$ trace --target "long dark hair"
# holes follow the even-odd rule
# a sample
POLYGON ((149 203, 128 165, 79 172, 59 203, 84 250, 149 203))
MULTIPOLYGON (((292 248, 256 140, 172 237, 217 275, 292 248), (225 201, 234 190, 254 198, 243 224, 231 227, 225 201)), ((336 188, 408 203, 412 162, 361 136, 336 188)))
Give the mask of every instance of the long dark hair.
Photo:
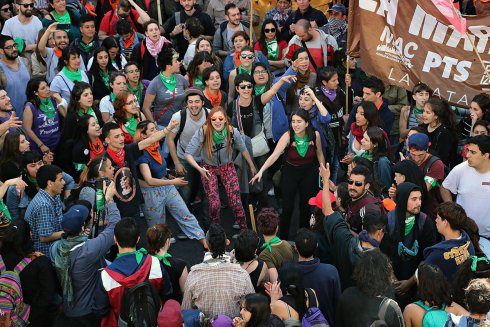
POLYGON ((249 294, 245 296, 244 303, 244 308, 251 313, 250 319, 247 323, 247 327, 258 327, 269 326, 270 321, 271 317, 271 311, 270 307, 269 300, 266 296, 262 294, 257 293, 255 294, 249 294))
MULTIPOLYGON (((91 74, 93 78, 94 82, 96 81, 103 85, 102 76, 101 78, 100 69, 101 71, 100 66, 97 60, 97 55, 102 52, 106 52, 108 56, 109 60, 107 66, 107 70, 109 75, 112 71, 116 71, 116 70, 112 64, 108 50, 104 47, 102 46, 97 48, 94 52, 92 65, 90 69, 91 74)), ((110 91, 110 87, 108 85, 106 90, 110 91)))
POLYGON ((486 120, 490 120, 490 95, 489 95, 485 93, 481 93, 479 94, 478 94, 473 98, 471 102, 475 102, 481 109, 483 113, 482 119, 486 120))
POLYGON ((86 147, 90 144, 90 140, 88 134, 87 135, 89 124, 90 118, 93 118, 93 116, 86 114, 78 118, 77 125, 76 141, 83 143, 86 147))
MULTIPOLYGON (((312 141, 316 143, 316 135, 314 130, 313 129, 308 112, 305 110, 299 109, 301 110, 295 110, 291 115, 291 119, 293 116, 297 116, 304 120, 308 125, 305 132, 311 142, 312 141)), ((290 141, 289 146, 291 146, 294 141, 294 135, 295 133, 292 127, 292 123, 290 123, 289 134, 290 132, 290 141)))
POLYGON ((367 101, 363 101, 359 104, 358 108, 363 108, 364 112, 364 116, 368 123, 368 127, 376 126, 379 127, 383 128, 383 123, 379 116, 379 114, 376 106, 373 102, 367 101))
MULTIPOLYGON (((118 48, 118 52, 115 58, 115 61, 119 71, 123 69, 122 65, 121 54, 121 48, 118 43, 113 36, 108 36, 110 37, 105 38, 102 43, 102 47, 106 48, 108 53, 111 48, 118 48)), ((112 62, 109 54, 109 63, 112 67, 112 62)))
POLYGON ((27 165, 38 162, 42 160, 42 156, 37 152, 31 151, 27 151, 22 154, 21 167, 22 165, 22 179, 27 185, 26 189, 25 187, 25 192, 30 199, 34 198, 38 191, 37 184, 33 182, 33 178, 29 176, 27 169, 27 165))
POLYGON ((67 64, 69 60, 71 55, 75 55, 79 57, 81 56, 81 52, 77 47, 69 46, 68 47, 62 50, 62 55, 58 63, 58 71, 61 71, 67 64))
POLYGON ((260 48, 267 52, 263 54, 268 55, 267 50, 266 38, 265 33, 265 26, 268 24, 273 24, 275 29, 276 29, 276 38, 278 43, 280 39, 280 35, 277 22, 276 22, 272 19, 269 18, 264 20, 260 31, 260 37, 258 41, 259 45, 260 43, 260 48))
POLYGON ((5 137, 0 157, 0 163, 8 162, 9 161, 13 161, 19 164, 21 159, 21 154, 19 150, 20 141, 20 137, 21 133, 19 132, 10 132, 5 135, 5 137))
POLYGON ((299 316, 303 317, 307 309, 306 305, 306 301, 305 288, 303 282, 303 276, 299 268, 296 263, 288 262, 283 265, 279 271, 279 279, 281 283, 280 285, 283 295, 287 294, 291 295, 295 303, 295 306, 299 316))
POLYGON ((364 294, 371 297, 384 296, 389 296, 392 287, 391 284, 392 267, 390 261, 386 255, 382 253, 379 249, 377 249, 370 251, 366 251, 361 257, 355 267, 353 274, 353 278, 359 290, 364 294))
POLYGON ((378 127, 367 127, 366 132, 370 140, 373 145, 376 145, 373 149, 372 153, 373 157, 373 162, 374 162, 378 161, 381 157, 386 156, 387 158, 387 147, 386 142, 384 138, 382 129, 378 127))
POLYGON ((446 126, 450 131, 454 138, 458 134, 458 130, 456 122, 456 116, 454 112, 449 104, 446 100, 435 97, 430 97, 428 101, 427 101, 425 105, 429 105, 434 114, 438 116, 438 120, 441 124, 446 126))
POLYGON ((46 77, 39 76, 38 77, 34 77, 29 80, 26 87, 26 95, 27 101, 32 103, 33 104, 37 107, 41 106, 40 105, 40 101, 39 97, 35 94, 38 90, 41 83, 44 82, 48 84, 45 78, 46 77))
POLYGON ((213 59, 209 53, 203 51, 203 52, 196 53, 194 57, 191 62, 190 62, 188 67, 189 81, 192 83, 195 78, 199 75, 199 67, 202 63, 207 62, 211 64, 211 65, 215 65, 213 59))
MULTIPOLYGON (((92 87, 88 83, 81 81, 75 81, 71 94, 70 103, 68 104, 67 113, 76 113, 80 108, 80 102, 81 96, 85 90, 90 89, 92 92, 92 87)), ((99 124, 103 124, 102 115, 98 107, 94 102, 92 105, 92 109, 96 116, 99 124)))
POLYGON ((442 271, 438 266, 422 263, 418 268, 418 281, 417 294, 419 299, 427 302, 430 307, 442 308, 444 305, 449 306, 452 302, 449 285, 442 271))

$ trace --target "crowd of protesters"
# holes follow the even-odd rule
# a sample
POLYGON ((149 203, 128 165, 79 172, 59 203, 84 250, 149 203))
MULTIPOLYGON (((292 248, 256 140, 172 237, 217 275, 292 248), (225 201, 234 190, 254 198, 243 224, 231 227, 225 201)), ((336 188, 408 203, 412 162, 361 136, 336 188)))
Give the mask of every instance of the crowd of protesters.
MULTIPOLYGON (((418 82, 408 91, 362 71, 362 59, 346 56, 348 3, 332 2, 324 13, 307 0, 277 0, 263 18, 250 9, 250 0, 202 0, 156 1, 0 0, 0 326, 229 326, 246 327, 293 326, 468 326, 490 326, 490 96, 484 93, 473 96, 468 108, 456 107, 432 93, 436 86, 418 82), (185 253, 169 254, 170 245, 185 238, 198 241, 203 251, 202 263, 189 266, 185 253), (220 215, 226 206, 232 211, 234 233, 227 236, 220 215), (166 219, 174 219, 179 230, 172 232, 166 219), (256 218, 247 211, 252 203, 256 218)), ((489 12, 488 0, 460 1, 454 3, 465 15, 489 12)))

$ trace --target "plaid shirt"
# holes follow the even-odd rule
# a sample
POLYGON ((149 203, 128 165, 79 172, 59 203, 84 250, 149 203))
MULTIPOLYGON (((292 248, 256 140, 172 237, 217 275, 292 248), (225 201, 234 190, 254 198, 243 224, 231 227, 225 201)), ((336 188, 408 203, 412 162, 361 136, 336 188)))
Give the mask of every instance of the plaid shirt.
POLYGON ((45 191, 41 189, 28 205, 25 216, 25 220, 29 223, 31 230, 35 250, 39 251, 45 254, 49 254, 49 248, 52 242, 48 243, 43 243, 40 241, 40 237, 45 237, 49 236, 55 232, 61 231, 62 209, 62 203, 59 195, 52 197, 45 191))
POLYGON ((240 301, 247 295, 255 292, 248 273, 240 265, 227 262, 216 259, 210 259, 192 267, 185 284, 184 292, 184 296, 182 304, 182 309, 192 309, 196 307, 206 315, 214 316, 220 314, 226 315, 233 318, 240 315, 240 301))

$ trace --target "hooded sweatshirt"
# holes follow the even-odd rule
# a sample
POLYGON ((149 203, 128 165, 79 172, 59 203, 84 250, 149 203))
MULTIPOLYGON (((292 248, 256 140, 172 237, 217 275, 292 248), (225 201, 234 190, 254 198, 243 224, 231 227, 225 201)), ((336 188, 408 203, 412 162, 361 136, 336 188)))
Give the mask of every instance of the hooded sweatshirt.
POLYGON ((399 280, 405 280, 409 278, 413 275, 419 264, 423 259, 423 251, 428 247, 436 244, 436 233, 433 221, 421 212, 415 216, 415 221, 413 227, 408 235, 405 235, 405 223, 407 208, 407 202, 411 192, 416 191, 421 189, 415 184, 406 182, 400 184, 397 189, 396 200, 396 208, 388 213, 388 230, 381 244, 381 250, 389 256, 392 262, 395 275, 399 280), (412 249, 416 240, 418 244, 418 251, 415 256, 411 256, 404 254, 399 255, 398 250, 400 241, 408 249, 412 249))
POLYGON ((446 277, 449 283, 452 283, 454 274, 460 265, 471 255, 475 255, 475 251, 472 243, 467 233, 463 230, 461 230, 461 236, 456 239, 444 240, 432 246, 425 249, 423 253, 424 255, 424 262, 436 265, 440 268, 446 277))

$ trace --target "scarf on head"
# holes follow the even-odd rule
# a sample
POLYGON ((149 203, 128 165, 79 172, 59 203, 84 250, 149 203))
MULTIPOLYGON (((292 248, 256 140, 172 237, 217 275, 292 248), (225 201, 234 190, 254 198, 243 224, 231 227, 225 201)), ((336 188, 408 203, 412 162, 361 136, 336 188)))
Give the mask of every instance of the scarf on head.
POLYGON ((123 167, 124 166, 125 152, 124 148, 117 152, 113 150, 108 147, 106 151, 111 158, 116 164, 119 168, 123 167))
POLYGON ((272 245, 275 244, 280 243, 281 241, 281 239, 279 237, 275 236, 275 237, 268 241, 263 244, 262 243, 261 249, 264 249, 266 248, 270 251, 268 252, 272 252, 272 245))
POLYGON ((142 97, 143 84, 140 82, 139 82, 137 87, 133 89, 130 85, 131 84, 127 83, 127 90, 133 94, 137 97, 138 101, 141 101, 142 97))
POLYGON ((87 44, 81 40, 79 43, 80 47, 81 47, 83 52, 85 53, 89 53, 91 50, 94 44, 94 42, 93 40, 87 44))
POLYGON ((99 73, 102 80, 107 89, 110 90, 109 77, 109 71, 104 72, 101 70, 99 70, 99 73))
POLYGON ((197 87, 203 90, 205 87, 205 86, 202 80, 202 75, 197 75, 199 76, 196 76, 193 82, 193 86, 197 87))
POLYGON ((55 115, 55 108, 51 99, 52 98, 48 98, 46 99, 40 99, 39 98, 40 102, 39 108, 48 119, 53 119, 55 115))
POLYGON ((373 246, 377 248, 379 247, 379 242, 376 240, 370 237, 366 230, 362 230, 359 234, 358 236, 360 241, 364 242, 368 242, 373 246))
POLYGON ((146 39, 146 44, 149 54, 155 58, 157 57, 161 50, 164 43, 165 43, 166 39, 162 36, 160 36, 160 37, 156 43, 154 43, 151 39, 147 38, 146 39))
POLYGON ((68 70, 68 69, 65 65, 62 69, 63 74, 71 81, 73 82, 78 81, 82 81, 82 73, 79 67, 75 72, 68 70))
POLYGON ((351 132, 353 136, 355 136, 356 139, 360 144, 363 137, 364 131, 364 130, 354 122, 354 123, 351 124, 351 132))
POLYGON ((234 60, 235 64, 235 67, 237 67, 241 66, 240 53, 239 51, 235 51, 233 55, 234 60))
POLYGON ((62 54, 62 50, 57 47, 54 47, 53 50, 54 50, 54 54, 59 58, 61 58, 62 54))
POLYGON ((71 19, 68 10, 66 10, 64 14, 61 17, 54 9, 51 13, 52 15, 58 23, 63 24, 70 24, 71 26, 71 19))
POLYGON ((321 89, 323 94, 332 102, 336 99, 337 95, 337 91, 335 90, 329 90, 323 85, 322 84, 321 89))
POLYGON ((222 144, 226 138, 228 133, 227 130, 226 125, 221 132, 216 131, 213 127, 213 140, 215 144, 222 144))
POLYGON ((58 244, 54 248, 54 265, 57 272, 62 287, 63 293, 63 301, 71 308, 74 304, 74 293, 72 284, 71 279, 70 268, 69 270, 70 261, 69 257, 71 249, 75 246, 87 241, 88 237, 85 235, 79 235, 71 238, 63 239, 53 244, 58 244))
POLYGON ((278 60, 279 54, 279 48, 278 43, 276 38, 273 39, 275 40, 270 41, 266 41, 267 51, 267 55, 269 60, 278 60))
POLYGON ((161 165, 163 162, 159 146, 159 142, 155 142, 154 144, 150 146, 145 149, 148 153, 155 161, 161 165))
POLYGON ((238 73, 241 74, 247 74, 251 75, 251 69, 247 69, 240 65, 238 68, 238 73))
POLYGON ((171 92, 172 92, 175 90, 177 83, 175 74, 173 74, 169 77, 164 76, 162 72, 161 71, 159 75, 162 82, 167 89, 171 92))
POLYGON ((214 95, 214 96, 210 93, 209 88, 206 88, 205 91, 207 97, 211 103, 212 108, 217 107, 221 105, 222 98, 222 94, 220 90, 219 89, 217 95, 214 95))
POLYGON ((141 249, 135 251, 123 253, 118 253, 116 257, 117 258, 119 258, 123 256, 134 254, 135 256, 136 261, 138 265, 140 264, 143 258, 143 256, 147 254, 147 253, 146 249, 142 248, 139 248, 141 249))
POLYGON ((103 143, 98 136, 95 140, 89 143, 90 153, 90 160, 92 160, 94 158, 101 156, 104 152, 104 148, 103 143))
POLYGON ((257 85, 256 83, 254 86, 255 95, 262 95, 266 90, 267 84, 261 85, 257 85))
POLYGON ((307 134, 306 133, 304 137, 299 137, 295 132, 294 134, 294 138, 297 151, 300 156, 300 157, 304 158, 307 152, 309 145, 309 138, 307 134))
POLYGON ((152 255, 158 259, 158 260, 162 261, 163 264, 169 267, 171 267, 171 264, 167 258, 171 258, 172 256, 171 254, 167 253, 166 253, 161 256, 156 254, 154 255, 152 255))
POLYGON ((328 21, 328 26, 329 34, 333 36, 336 39, 344 33, 346 32, 347 28, 347 23, 346 21, 331 17, 328 21))
POLYGON ((124 40, 120 39, 122 40, 124 49, 126 49, 130 48, 134 41, 135 37, 135 33, 134 32, 128 40, 124 40))
POLYGON ((128 119, 124 125, 124 126, 126 130, 131 136, 131 137, 135 137, 134 136, 138 122, 136 118, 133 115, 132 117, 128 119))

